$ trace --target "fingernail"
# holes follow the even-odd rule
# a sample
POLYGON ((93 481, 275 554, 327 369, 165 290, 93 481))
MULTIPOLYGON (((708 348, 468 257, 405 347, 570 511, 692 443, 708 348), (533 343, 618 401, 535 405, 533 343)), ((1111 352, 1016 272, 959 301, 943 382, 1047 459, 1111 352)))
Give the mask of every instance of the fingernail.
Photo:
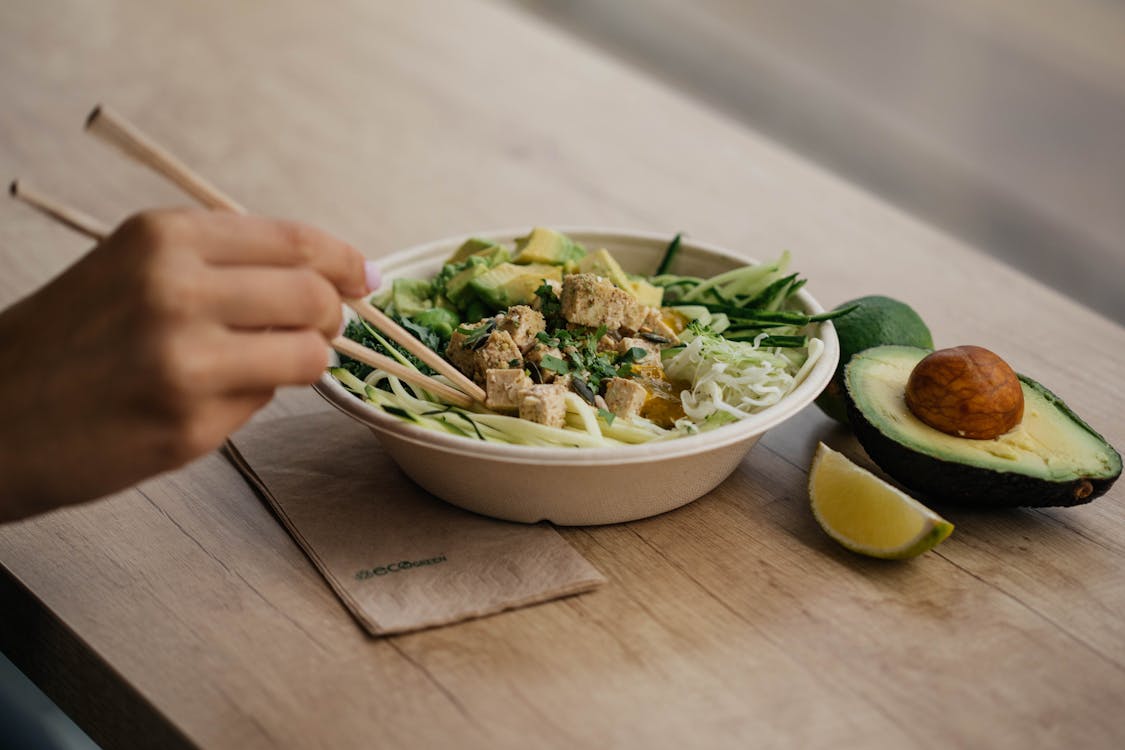
POLYGON ((369 293, 374 291, 380 287, 381 283, 381 273, 378 267, 374 261, 365 261, 364 265, 367 290, 369 293))
POLYGON ((341 321, 338 332, 336 337, 343 336, 343 335, 347 327, 348 321, 345 316, 341 321))

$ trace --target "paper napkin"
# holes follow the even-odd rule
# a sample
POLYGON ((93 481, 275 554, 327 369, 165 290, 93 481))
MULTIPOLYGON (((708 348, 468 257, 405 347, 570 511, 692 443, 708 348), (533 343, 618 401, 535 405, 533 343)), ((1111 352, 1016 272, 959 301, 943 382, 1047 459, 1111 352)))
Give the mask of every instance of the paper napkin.
POLYGON ((443 625, 587 591, 606 580, 548 524, 524 525, 490 519, 451 506, 422 490, 401 473, 370 430, 338 412, 327 412, 254 423, 234 435, 227 447, 228 456, 258 491, 353 615, 371 635, 384 635, 443 625))

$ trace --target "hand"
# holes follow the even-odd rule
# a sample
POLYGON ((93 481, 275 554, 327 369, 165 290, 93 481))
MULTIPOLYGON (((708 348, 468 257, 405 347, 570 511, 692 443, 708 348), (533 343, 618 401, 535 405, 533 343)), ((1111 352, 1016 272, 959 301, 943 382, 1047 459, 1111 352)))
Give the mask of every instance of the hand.
POLYGON ((194 210, 170 210, 139 213, 49 284, 0 314, 0 522, 101 496, 209 452, 271 398, 276 386, 313 383, 327 365, 327 343, 341 327, 341 297, 361 297, 377 284, 378 274, 352 246, 308 226, 263 218, 194 210))

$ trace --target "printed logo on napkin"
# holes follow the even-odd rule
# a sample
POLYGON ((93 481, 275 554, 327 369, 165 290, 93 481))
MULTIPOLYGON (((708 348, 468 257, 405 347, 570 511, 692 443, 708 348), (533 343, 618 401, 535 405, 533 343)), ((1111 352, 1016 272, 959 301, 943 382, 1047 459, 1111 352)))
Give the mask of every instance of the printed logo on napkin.
POLYGON ((355 573, 356 580, 365 580, 372 577, 382 576, 387 574, 401 572, 413 569, 437 564, 448 561, 445 555, 440 555, 435 557, 427 559, 412 561, 402 561, 383 566, 377 566, 367 569, 362 569, 355 573))

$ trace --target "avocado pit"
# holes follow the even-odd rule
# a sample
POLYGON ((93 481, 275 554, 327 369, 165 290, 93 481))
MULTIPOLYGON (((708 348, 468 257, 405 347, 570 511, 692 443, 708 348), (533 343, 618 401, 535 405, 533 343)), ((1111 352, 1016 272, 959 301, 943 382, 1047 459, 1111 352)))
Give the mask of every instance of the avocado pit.
POLYGON ((906 404, 912 413, 924 423, 946 434, 980 440, 994 439, 1014 428, 1022 420, 1024 408, 1023 390, 1016 374, 1004 360, 990 350, 976 346, 960 346, 934 352, 920 361, 910 374, 905 391, 906 404))
POLYGON ((1025 407, 1019 426, 991 440, 975 440, 942 432, 926 424, 909 409, 903 396, 912 373, 931 352, 922 348, 890 345, 871 348, 855 355, 845 369, 849 421, 866 452, 885 472, 923 498, 984 508, 1070 506, 1088 502, 1106 493, 1122 473, 1121 455, 1057 395, 1027 376, 1017 374, 1025 407))

